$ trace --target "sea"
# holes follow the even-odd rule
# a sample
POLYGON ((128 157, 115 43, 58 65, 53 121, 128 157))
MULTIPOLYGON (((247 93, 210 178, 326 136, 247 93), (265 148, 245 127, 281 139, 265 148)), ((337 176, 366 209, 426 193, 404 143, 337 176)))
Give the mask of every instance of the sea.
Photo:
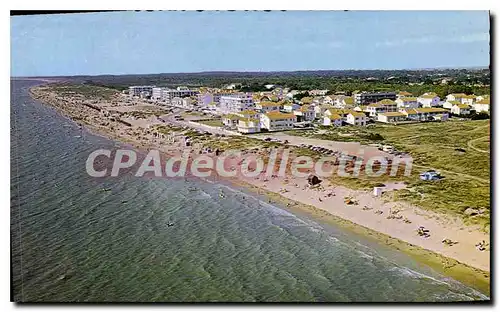
POLYGON ((287 211, 286 207, 267 203, 263 198, 227 183, 217 183, 199 180, 138 178, 131 175, 103 178, 92 178, 86 172, 85 163, 89 154, 97 149, 117 149, 121 144, 90 133, 50 107, 32 99, 27 89, 41 82, 11 79, 11 260, 12 300, 18 302, 440 302, 482 300, 490 299, 484 294, 438 273, 397 250, 352 233, 345 229, 287 211))

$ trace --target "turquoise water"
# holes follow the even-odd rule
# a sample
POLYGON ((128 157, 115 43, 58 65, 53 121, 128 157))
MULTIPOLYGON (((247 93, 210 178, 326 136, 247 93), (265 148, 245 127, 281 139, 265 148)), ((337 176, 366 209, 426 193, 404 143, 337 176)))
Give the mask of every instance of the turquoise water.
POLYGON ((13 81, 11 95, 11 220, 13 296, 15 301, 132 301, 136 302, 167 301, 331 301, 446 301, 486 299, 484 295, 449 278, 443 277, 399 252, 374 243, 335 227, 322 225, 313 220, 294 215, 279 207, 267 204, 256 197, 225 185, 196 181, 136 178, 129 175, 113 178, 97 179, 89 177, 85 170, 85 161, 91 151, 100 148, 115 148, 117 144, 82 130, 49 107, 32 100, 26 92, 33 82, 13 81), (218 196, 221 189, 226 193, 225 199, 218 196))

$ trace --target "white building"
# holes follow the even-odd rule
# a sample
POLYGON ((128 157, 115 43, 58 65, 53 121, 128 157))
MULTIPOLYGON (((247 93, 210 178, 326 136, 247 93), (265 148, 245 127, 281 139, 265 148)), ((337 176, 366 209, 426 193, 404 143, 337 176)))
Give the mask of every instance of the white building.
POLYGON ((451 113, 458 115, 469 115, 470 113, 470 106, 466 104, 455 104, 451 109, 451 113))
POLYGON ((247 118, 243 118, 238 120, 237 130, 242 133, 257 133, 261 131, 260 122, 260 120, 258 119, 247 118))
POLYGON ((225 96, 221 96, 220 101, 220 112, 224 114, 233 113, 239 112, 255 108, 255 105, 251 94, 241 93, 225 96))
POLYGON ((129 89, 129 96, 132 97, 137 97, 146 95, 147 96, 151 96, 153 89, 156 86, 150 85, 148 86, 130 86, 129 89))
POLYGON ((353 125, 360 126, 365 126, 367 121, 367 118, 365 114, 364 113, 356 112, 352 112, 348 114, 346 118, 346 123, 353 125))
POLYGON ((490 100, 488 97, 487 99, 483 99, 473 104, 473 107, 476 112, 489 112, 490 106, 490 100))
POLYGON ((162 96, 164 88, 158 87, 153 87, 152 90, 151 99, 158 101, 159 101, 163 100, 162 96))
POLYGON ((418 108, 419 106, 419 104, 416 97, 401 97, 395 100, 396 104, 397 102, 397 107, 400 108, 418 108))
POLYGON ((467 96, 466 94, 462 93, 454 93, 446 96, 446 100, 449 101, 457 101, 462 102, 462 98, 467 96))
POLYGON ((299 110, 294 110, 293 113, 296 117, 297 121, 301 122, 304 121, 313 121, 315 118, 315 113, 312 106, 308 105, 303 105, 303 106, 298 109, 299 110))
POLYGON ((336 114, 331 114, 333 115, 325 116, 323 118, 323 124, 324 126, 328 126, 332 125, 338 127, 342 126, 343 120, 343 119, 340 115, 336 114))
POLYGON ((475 95, 467 95, 463 97, 462 96, 461 102, 462 104, 473 105, 474 101, 475 101, 476 97, 475 95))
POLYGON ((272 112, 264 114, 261 114, 260 119, 260 124, 261 128, 266 129, 269 131, 279 131, 288 130, 293 128, 293 124, 296 120, 295 115, 291 113, 272 112))
POLYGON ((427 92, 429 93, 425 93, 418 97, 417 100, 422 107, 432 107, 439 106, 440 104, 440 99, 438 95, 436 93, 432 92, 427 92))
POLYGON ((369 104, 366 108, 366 112, 368 112, 370 117, 375 117, 380 113, 392 112, 396 112, 398 109, 398 105, 395 101, 389 100, 385 99, 387 100, 383 100, 376 103, 369 104))
POLYGON ((394 123, 406 120, 406 116, 404 113, 400 112, 389 112, 385 113, 381 113, 377 115, 377 121, 387 123, 394 123))
POLYGON ((401 110, 401 114, 402 113, 406 115, 407 119, 411 120, 420 121, 426 121, 439 120, 444 121, 448 119, 448 112, 446 109, 433 107, 433 108, 426 107, 428 108, 423 108, 411 109, 401 110))
POLYGON ((458 105, 463 104, 459 101, 454 100, 450 101, 445 101, 443 104, 443 108, 451 110, 451 109, 454 105, 458 105))
POLYGON ((183 106, 183 99, 179 97, 175 97, 170 100, 170 104, 175 107, 182 108, 183 106))

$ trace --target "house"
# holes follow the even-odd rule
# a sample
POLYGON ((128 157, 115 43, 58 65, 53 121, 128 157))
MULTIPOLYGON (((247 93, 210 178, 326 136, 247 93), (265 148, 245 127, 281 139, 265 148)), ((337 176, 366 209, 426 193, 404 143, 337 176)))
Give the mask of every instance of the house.
POLYGON ((490 95, 479 95, 481 96, 476 96, 476 97, 475 101, 478 102, 484 100, 488 99, 487 100, 491 99, 490 98, 490 95))
POLYGON ((315 114, 313 109, 314 108, 309 105, 303 105, 303 106, 298 109, 299 110, 294 110, 293 112, 296 117, 297 122, 306 121, 311 121, 315 119, 315 114))
POLYGON ((320 97, 315 97, 312 102, 312 103, 319 104, 328 104, 332 105, 334 102, 332 98, 333 97, 327 96, 318 96, 320 97))
POLYGON ((388 112, 384 113, 379 113, 377 116, 377 121, 387 123, 395 123, 406 120, 406 116, 404 113, 400 112, 388 112))
POLYGON ((467 96, 466 94, 462 93, 454 93, 446 96, 446 100, 449 101, 457 101, 462 102, 462 98, 467 96))
POLYGON ((347 115, 346 119, 346 123, 348 123, 352 125, 361 126, 365 126, 366 124, 367 118, 365 114, 364 113, 356 112, 351 112, 347 115))
POLYGON ((260 122, 260 120, 256 118, 242 118, 238 120, 237 128, 238 132, 245 133, 257 133, 261 131, 260 122))
POLYGON ((466 104, 456 104, 452 106, 451 111, 452 114, 461 115, 469 115, 470 113, 470 106, 466 104))
POLYGON ((299 109, 301 106, 299 104, 293 103, 285 103, 283 106, 283 110, 290 113, 295 110, 299 109))
POLYGON ((411 97, 412 95, 412 93, 404 91, 401 91, 397 93, 396 96, 397 99, 405 97, 411 97))
POLYGON ((282 103, 273 102, 269 102, 265 101, 266 102, 260 102, 256 104, 256 109, 259 109, 263 112, 261 113, 265 113, 273 111, 279 111, 282 107, 282 103))
POLYGON ((368 112, 367 110, 368 106, 366 105, 357 105, 359 106, 355 106, 353 109, 354 111, 361 112, 368 112))
POLYGON ((327 95, 323 97, 321 104, 328 104, 333 105, 334 103, 334 97, 329 95, 327 95))
POLYGON ((323 117, 323 125, 326 126, 331 126, 329 125, 338 126, 336 127, 342 126, 343 120, 343 119, 340 115, 336 114, 332 114, 332 115, 323 117))
POLYGON ((445 108, 451 110, 451 109, 454 105, 458 105, 463 104, 459 101, 453 100, 451 101, 447 101, 443 103, 443 108, 445 108))
POLYGON ((396 104, 397 102, 397 107, 400 108, 417 108, 420 106, 416 97, 401 97, 395 100, 396 104))
POLYGON ((474 95, 467 95, 461 98, 461 103, 463 104, 472 105, 474 102, 476 98, 476 96, 474 95))
POLYGON ((479 113, 480 112, 489 112, 490 106, 490 101, 489 96, 488 98, 478 101, 472 105, 475 111, 479 113))
POLYGON ((314 106, 314 108, 315 118, 319 118, 323 116, 326 111, 333 108, 331 105, 327 105, 323 104, 324 105, 318 105, 314 106))
POLYGON ((295 114, 291 113, 283 113, 275 111, 260 115, 260 123, 261 129, 266 129, 269 131, 277 131, 288 130, 293 128, 293 124, 296 120, 295 114))
POLYGON ((227 127, 231 128, 235 128, 237 125, 240 118, 242 118, 243 117, 233 114, 222 115, 222 123, 227 127))
POLYGON ((335 106, 339 108, 352 108, 354 105, 354 98, 350 97, 342 96, 338 98, 335 103, 335 106))
POLYGON ((440 104, 440 98, 436 93, 432 92, 427 92, 418 97, 417 98, 418 103, 423 107, 432 107, 439 106, 440 104))
POLYGON ((355 111, 347 109, 329 108, 331 109, 326 110, 323 115, 329 117, 333 115, 338 115, 342 117, 345 120, 348 114, 352 112, 353 113, 355 113, 355 111))

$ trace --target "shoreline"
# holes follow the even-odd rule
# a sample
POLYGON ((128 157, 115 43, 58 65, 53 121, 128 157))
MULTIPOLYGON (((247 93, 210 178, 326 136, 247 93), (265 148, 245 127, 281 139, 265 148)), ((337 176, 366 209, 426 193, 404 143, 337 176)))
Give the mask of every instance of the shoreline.
MULTIPOLYGON (((420 245, 416 245, 359 223, 328 210, 324 209, 312 204, 306 200, 298 200, 283 195, 277 190, 272 190, 264 184, 258 182, 230 179, 226 179, 230 183, 239 186, 251 192, 263 193, 266 197, 284 205, 288 211, 305 213, 309 216, 318 221, 343 227, 363 236, 370 238, 408 254, 419 262, 425 264, 438 272, 451 277, 471 287, 490 295, 490 272, 459 261, 430 248, 426 248, 420 245)), ((115 131, 94 125, 84 120, 77 120, 68 112, 47 100, 37 99, 31 87, 29 91, 30 96, 39 101, 54 108, 60 113, 77 124, 84 126, 90 133, 121 143, 130 145, 142 150, 146 150, 154 146, 154 144, 147 144, 138 140, 134 140, 133 136, 128 137, 117 133, 115 131)), ((168 147, 166 150, 161 150, 167 153, 168 147)))
POLYGON ((321 223, 335 226, 346 229, 354 233, 402 252, 414 259, 418 262, 427 266, 439 273, 443 275, 448 276, 464 284, 480 291, 490 296, 490 273, 463 263, 435 252, 412 244, 353 222, 330 213, 320 208, 287 198, 278 193, 272 192, 262 188, 240 180, 236 180, 231 183, 248 191, 272 200, 271 204, 277 203, 284 207, 281 207, 290 212, 304 214, 308 217, 321 223), (449 267, 443 267, 443 263, 447 263, 449 267))

